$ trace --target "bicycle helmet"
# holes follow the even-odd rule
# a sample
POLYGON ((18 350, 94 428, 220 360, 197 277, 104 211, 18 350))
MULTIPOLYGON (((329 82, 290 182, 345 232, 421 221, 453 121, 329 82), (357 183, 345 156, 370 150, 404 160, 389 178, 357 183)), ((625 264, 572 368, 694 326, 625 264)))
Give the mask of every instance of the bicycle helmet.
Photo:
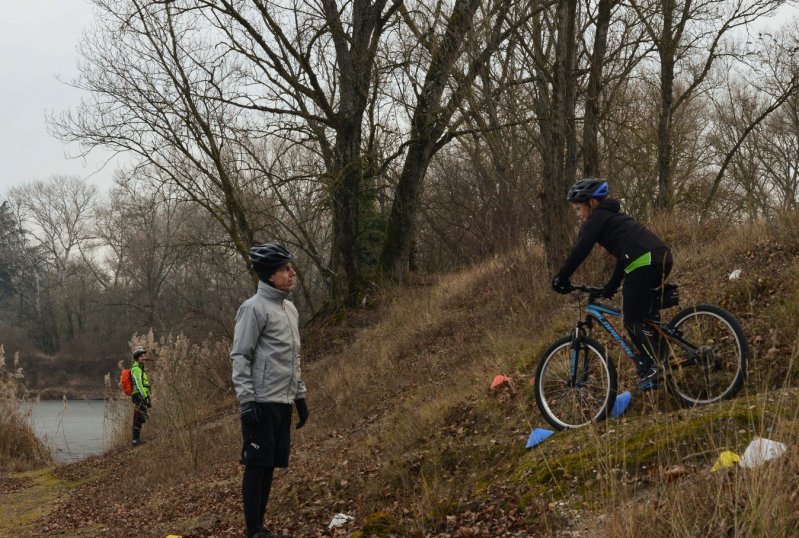
POLYGON ((272 243, 253 246, 249 251, 250 259, 253 268, 258 274, 262 276, 266 275, 267 277, 281 267, 295 260, 297 258, 292 254, 283 246, 272 243))
POLYGON ((607 181, 597 178, 590 178, 577 181, 569 190, 567 196, 567 201, 575 203, 586 203, 590 198, 602 199, 608 196, 609 189, 607 181))
POLYGON ((139 346, 133 352, 133 358, 137 360, 140 356, 147 353, 145 349, 143 347, 139 346))

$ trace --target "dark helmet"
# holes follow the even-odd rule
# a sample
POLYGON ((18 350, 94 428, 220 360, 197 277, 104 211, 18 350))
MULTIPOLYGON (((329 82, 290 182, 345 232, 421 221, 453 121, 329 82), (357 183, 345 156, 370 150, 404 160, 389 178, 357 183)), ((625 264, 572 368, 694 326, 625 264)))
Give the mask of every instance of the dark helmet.
POLYGON ((569 190, 567 196, 567 201, 575 203, 586 203, 590 198, 602 199, 608 196, 609 189, 607 181, 597 178, 590 178, 577 181, 569 190))
POLYGON ((143 347, 139 346, 133 352, 133 359, 137 359, 142 355, 147 353, 145 349, 143 347))
POLYGON ((257 273, 269 272, 273 272, 297 258, 284 247, 276 244, 263 244, 254 246, 249 250, 250 260, 253 268, 257 273))

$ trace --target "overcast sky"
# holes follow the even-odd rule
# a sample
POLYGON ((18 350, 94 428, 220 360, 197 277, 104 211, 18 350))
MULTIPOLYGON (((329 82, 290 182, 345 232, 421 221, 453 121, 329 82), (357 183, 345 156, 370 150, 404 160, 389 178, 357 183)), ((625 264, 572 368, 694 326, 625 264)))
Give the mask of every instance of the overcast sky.
MULTIPOLYGON (((91 27, 93 19, 92 6, 85 0, 0 0, 0 200, 13 185, 62 174, 80 176, 97 185, 106 193, 110 187, 116 163, 104 164, 110 154, 98 153, 90 156, 88 160, 66 158, 79 152, 77 146, 68 146, 48 134, 45 118, 47 112, 61 112, 77 106, 81 98, 81 92, 60 81, 71 81, 77 76, 77 56, 76 47, 84 31, 91 27)), ((783 8, 779 16, 761 23, 760 28, 778 26, 795 13, 795 8, 783 8)))
POLYGON ((82 176, 100 187, 105 193, 112 184, 114 165, 109 165, 101 170, 105 156, 98 154, 86 160, 65 158, 67 153, 77 154, 78 146, 68 146, 48 134, 45 119, 46 112, 60 112, 76 106, 80 101, 81 93, 58 80, 72 81, 77 75, 77 58, 76 47, 83 33, 92 23, 92 6, 85 0, 0 0, 0 198, 4 197, 11 186, 60 174, 82 176))

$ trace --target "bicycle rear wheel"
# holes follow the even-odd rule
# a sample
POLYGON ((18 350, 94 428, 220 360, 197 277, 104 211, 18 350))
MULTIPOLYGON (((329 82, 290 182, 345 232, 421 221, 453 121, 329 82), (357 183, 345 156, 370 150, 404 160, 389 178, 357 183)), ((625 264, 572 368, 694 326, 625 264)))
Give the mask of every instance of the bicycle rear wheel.
POLYGON ((669 339, 670 355, 666 375, 667 384, 671 393, 684 405, 689 406, 711 403, 734 397, 742 387, 746 376, 748 351, 748 345, 742 329, 733 315, 721 308, 713 305, 698 305, 683 310, 674 317, 669 325, 679 336, 682 342, 674 338, 669 339))
POLYGON ((547 350, 537 366, 535 377, 535 394, 537 406, 549 424, 559 430, 584 426, 592 422, 605 419, 615 403, 617 378, 615 367, 611 359, 606 356, 603 346, 594 340, 585 338, 581 339, 579 353, 575 356, 572 349, 572 337, 564 337, 556 342, 547 350))

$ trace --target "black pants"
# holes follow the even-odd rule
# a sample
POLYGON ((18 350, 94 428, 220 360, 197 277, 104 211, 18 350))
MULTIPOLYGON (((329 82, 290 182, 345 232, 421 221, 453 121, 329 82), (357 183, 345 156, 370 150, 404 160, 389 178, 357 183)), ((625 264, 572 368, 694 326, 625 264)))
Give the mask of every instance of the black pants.
POLYGON ((275 467, 286 468, 289 462, 292 404, 270 403, 257 402, 256 407, 259 422, 257 426, 242 424, 242 452, 241 463, 245 465, 242 483, 242 495, 244 514, 248 537, 255 535, 262 527, 271 489, 275 467))
POLYGON ((262 527, 273 480, 274 467, 269 467, 257 465, 245 465, 242 483, 242 490, 243 506, 248 538, 254 536, 262 527))
POLYGON ((656 307, 653 290, 663 285, 672 268, 671 260, 636 269, 625 276, 622 294, 623 300, 624 325, 633 343, 639 351, 637 360, 639 373, 643 373, 659 361, 661 351, 666 351, 659 336, 652 334, 652 330, 646 327, 643 322, 644 318, 659 319, 659 311, 656 307))
POLYGON ((133 440, 138 441, 140 437, 141 428, 147 419, 147 406, 145 400, 138 394, 132 394, 132 402, 134 406, 134 411, 132 432, 133 440))

